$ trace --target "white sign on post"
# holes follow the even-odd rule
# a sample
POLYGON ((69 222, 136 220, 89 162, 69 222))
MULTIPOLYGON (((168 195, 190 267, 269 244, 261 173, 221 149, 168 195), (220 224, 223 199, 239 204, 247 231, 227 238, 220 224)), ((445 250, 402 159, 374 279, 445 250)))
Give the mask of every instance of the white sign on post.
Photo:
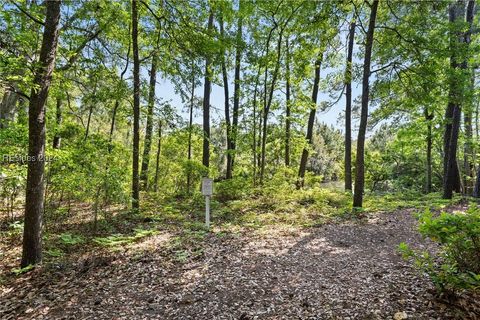
POLYGON ((205 196, 211 196, 213 193, 213 179, 209 178, 202 178, 202 194, 205 196))
POLYGON ((202 178, 202 193, 205 197, 206 210, 205 213, 205 223, 207 228, 211 227, 210 226, 210 197, 213 193, 213 179, 207 178, 202 178))

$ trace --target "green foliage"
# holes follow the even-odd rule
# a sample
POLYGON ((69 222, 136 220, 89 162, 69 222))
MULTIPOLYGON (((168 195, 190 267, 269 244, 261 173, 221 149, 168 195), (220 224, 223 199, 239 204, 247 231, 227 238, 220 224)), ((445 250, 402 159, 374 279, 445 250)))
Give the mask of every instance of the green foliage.
POLYGON ((251 180, 241 177, 235 177, 235 178, 227 180, 222 181, 215 184, 214 197, 218 200, 222 202, 240 199, 246 197, 251 190, 251 180))
POLYGON ((453 289, 472 289, 476 290, 480 289, 480 210, 477 205, 472 205, 465 213, 451 213, 443 212, 439 215, 435 216, 428 210, 418 215, 419 223, 419 230, 423 235, 440 244, 440 252, 436 255, 426 252, 417 252, 408 247, 406 244, 401 244, 400 249, 405 258, 413 259, 416 266, 428 273, 438 289, 442 290, 453 289))
POLYGON ((24 225, 23 222, 19 221, 15 221, 15 222, 9 224, 9 230, 7 231, 7 235, 10 236, 17 236, 22 234, 24 225))
POLYGON ((45 253, 49 256, 53 258, 59 258, 64 256, 65 254, 61 249, 57 248, 51 248, 53 249, 46 250, 45 253))
MULTIPOLYGON (((219 219, 225 223, 230 224, 248 227, 259 228, 268 227, 272 225, 297 226, 313 226, 324 223, 329 220, 342 217, 345 213, 349 211, 349 202, 350 198, 347 194, 331 189, 321 188, 317 187, 305 190, 297 190, 293 186, 279 186, 276 188, 263 189, 259 190, 251 196, 242 199, 229 202, 228 205, 223 206, 219 213, 217 213, 219 219)), ((215 219, 215 212, 212 208, 215 219)))
POLYGON ((63 233, 59 235, 60 244, 61 243, 65 245, 76 245, 84 242, 84 241, 83 237, 69 233, 63 233))
POLYGON ((158 232, 155 230, 148 230, 142 229, 136 228, 138 229, 134 229, 134 234, 130 235, 116 234, 105 237, 97 237, 93 239, 93 242, 101 246, 110 247, 116 247, 133 243, 143 238, 156 234, 158 232))
POLYGON ((457 204, 462 200, 462 196, 457 196, 450 200, 442 198, 441 193, 436 192, 428 194, 423 194, 418 191, 412 190, 405 190, 400 192, 382 193, 378 193, 370 194, 365 200, 365 209, 371 212, 375 212, 379 211, 390 212, 400 209, 407 208, 412 208, 425 209, 438 210, 446 208, 447 206, 457 204))
POLYGON ((49 193, 47 195, 52 203, 55 200, 68 199, 87 202, 94 202, 99 195, 105 203, 121 203, 126 201, 128 196, 128 161, 128 153, 124 147, 116 143, 111 146, 105 137, 98 135, 93 135, 85 141, 80 137, 71 142, 67 141, 61 150, 53 150, 52 153, 56 159, 50 164, 49 173, 50 177, 48 187, 49 193), (111 152, 107 151, 111 147, 111 152))
POLYGON ((12 273, 13 273, 18 276, 19 275, 26 273, 34 269, 36 267, 33 265, 28 265, 28 266, 21 268, 16 268, 12 269, 12 273))

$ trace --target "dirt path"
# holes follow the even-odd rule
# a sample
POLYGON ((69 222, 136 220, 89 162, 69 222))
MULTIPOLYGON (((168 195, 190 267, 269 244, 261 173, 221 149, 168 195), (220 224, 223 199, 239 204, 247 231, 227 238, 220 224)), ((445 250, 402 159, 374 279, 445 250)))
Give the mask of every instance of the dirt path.
POLYGON ((182 264, 165 258, 161 248, 162 239, 152 240, 157 251, 135 256, 126 253, 110 258, 93 260, 74 270, 60 270, 56 273, 38 277, 35 281, 19 280, 13 289, 4 289, 0 296, 0 319, 252 319, 392 319, 396 313, 403 312, 411 319, 448 319, 452 316, 442 305, 432 302, 432 287, 428 279, 417 274, 400 256, 395 249, 404 240, 418 248, 429 245, 415 232, 414 219, 407 210, 395 213, 382 215, 365 223, 332 224, 317 228, 278 230, 261 235, 255 234, 230 234, 208 237, 203 254, 199 258, 182 264))

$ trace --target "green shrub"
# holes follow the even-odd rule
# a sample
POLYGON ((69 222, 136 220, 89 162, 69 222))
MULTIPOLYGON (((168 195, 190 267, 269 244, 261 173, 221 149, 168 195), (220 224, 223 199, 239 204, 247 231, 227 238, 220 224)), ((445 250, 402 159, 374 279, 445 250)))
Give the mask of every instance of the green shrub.
POLYGON ((222 181, 215 184, 214 189, 215 198, 222 202, 227 201, 240 199, 246 196, 248 192, 251 183, 248 179, 240 178, 234 178, 222 181))
POLYGON ((471 289, 478 290, 480 287, 480 209, 476 206, 472 206, 464 213, 448 213, 444 212, 436 217, 428 210, 423 213, 418 215, 419 223, 419 230, 423 235, 440 244, 440 249, 437 256, 425 251, 421 252, 416 252, 403 243, 399 247, 405 258, 413 259, 415 265, 428 274, 439 290, 453 289, 471 289))

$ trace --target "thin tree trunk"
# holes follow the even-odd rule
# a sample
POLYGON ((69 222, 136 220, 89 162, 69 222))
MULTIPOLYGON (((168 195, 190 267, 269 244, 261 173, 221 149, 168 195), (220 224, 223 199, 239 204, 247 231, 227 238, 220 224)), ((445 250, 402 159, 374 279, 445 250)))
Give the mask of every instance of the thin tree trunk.
POLYGON ((432 190, 432 147, 433 143, 432 130, 432 121, 434 116, 434 112, 430 113, 427 107, 425 107, 424 113, 427 124, 427 128, 426 143, 427 146, 426 151, 426 183, 425 190, 428 195, 432 190))
POLYGON ((476 139, 479 139, 480 137, 480 119, 479 115, 480 111, 480 101, 477 101, 475 108, 475 133, 476 139))
POLYGON ((297 189, 303 188, 304 184, 304 179, 306 168, 309 152, 309 148, 312 143, 313 134, 313 130, 317 107, 317 102, 319 86, 320 78, 320 70, 323 57, 323 51, 319 56, 315 62, 315 73, 313 86, 312 97, 312 104, 310 110, 307 128, 306 139, 308 146, 304 147, 301 157, 299 168, 297 184, 297 189))
POLYGON ((349 37, 347 53, 347 61, 345 78, 346 92, 345 126, 345 170, 344 174, 345 178, 345 190, 352 191, 352 163, 351 165, 352 158, 351 123, 352 101, 352 62, 354 41, 355 31, 356 25, 354 20, 350 24, 349 37))
POLYGON ((187 177, 187 193, 190 193, 191 183, 191 168, 190 163, 192 156, 192 140, 193 118, 193 114, 195 91, 195 75, 193 66, 193 62, 192 65, 192 76, 190 104, 189 116, 188 137, 188 148, 187 159, 189 164, 188 168, 187 177))
POLYGON ((286 53, 285 57, 286 61, 285 60, 286 68, 286 109, 285 132, 285 157, 284 161, 286 167, 290 166, 290 148, 291 132, 290 134, 291 128, 291 95, 290 72, 290 59, 289 44, 289 40, 287 36, 286 41, 286 53))
POLYGON ((87 121, 86 130, 84 138, 86 141, 89 135, 89 134, 91 122, 91 118, 93 113, 94 105, 94 101, 96 100, 95 96, 96 96, 97 85, 98 79, 95 79, 95 82, 92 94, 92 101, 90 101, 89 111, 87 121))
MULTIPOLYGON (((469 100, 465 108, 464 119, 465 140, 464 145, 464 182, 463 182, 465 194, 467 195, 471 195, 473 191, 474 168, 473 161, 473 125, 472 127, 473 110, 472 99, 469 100)), ((474 80, 472 76, 472 82, 470 87, 470 91, 473 92, 474 86, 474 80)))
POLYGON ((480 198, 480 167, 477 171, 476 180, 474 188, 473 196, 476 198, 480 198))
MULTIPOLYGON (((109 138, 110 145, 113 139, 113 135, 115 127, 116 116, 119 105, 119 100, 116 100, 114 106, 112 113, 111 123, 110 127, 109 138)), ((109 146, 109 151, 111 151, 111 146, 109 146)))
MULTIPOLYGON (((226 179, 232 179, 232 128, 230 116, 229 93, 227 67, 226 69, 225 56, 226 52, 222 52, 222 59, 221 63, 222 75, 224 91, 224 106, 226 129, 226 156, 227 160, 226 167, 226 179)), ((220 31, 222 39, 224 36, 224 30, 223 19, 224 18, 220 17, 220 31)))
POLYGON ((253 136, 252 146, 253 154, 253 186, 256 186, 257 178, 257 166, 258 162, 257 158, 258 154, 257 137, 256 128, 257 130, 257 104, 258 88, 260 77, 261 70, 261 66, 259 64, 257 75, 255 79, 255 82, 253 98, 253 114, 252 112, 253 118, 253 128, 252 132, 253 136))
POLYGON ((364 61, 363 72, 362 87, 361 110, 361 115, 358 135, 357 144, 356 169, 353 203, 353 207, 362 207, 363 201, 365 171, 364 164, 365 140, 368 117, 369 91, 369 79, 371 71, 370 69, 374 34, 377 11, 379 1, 377 0, 372 1, 368 32, 367 30, 364 61))
POLYGON ((87 140, 88 138, 90 127, 91 119, 93 111, 93 103, 91 103, 89 109, 89 111, 87 121, 86 129, 85 133, 84 140, 87 140))
POLYGON ((234 88, 233 105, 232 126, 231 149, 231 167, 232 175, 233 177, 234 165, 235 161, 236 143, 238 136, 238 121, 239 117, 240 97, 240 74, 242 51, 242 37, 243 19, 241 13, 242 0, 239 0, 239 15, 237 27, 236 42, 235 66, 234 77, 234 88))
POLYGON ((56 129, 53 141, 53 148, 55 149, 59 149, 61 144, 61 137, 59 133, 60 127, 62 123, 62 101, 60 97, 56 97, 56 129))
MULTIPOLYGON (((275 86, 280 66, 281 50, 282 43, 283 39, 283 29, 279 32, 279 37, 277 43, 277 54, 276 65, 272 76, 272 80, 269 92, 268 93, 268 100, 267 97, 267 79, 265 79, 265 92, 263 113, 262 122, 262 130, 261 153, 260 184, 263 185, 265 169, 266 153, 267 126, 269 112, 273 99, 273 95, 275 88, 275 86)), ((268 68, 266 66, 265 73, 265 77, 267 77, 267 72, 268 68)), ((268 47, 268 40, 267 45, 268 47)), ((267 55, 268 57, 268 50, 267 55)))
POLYGON ((153 123, 153 118, 155 99, 156 74, 157 72, 157 54, 155 53, 152 58, 152 61, 150 73, 149 92, 148 101, 147 120, 145 132, 144 150, 143 154, 141 170, 140 179, 143 185, 144 190, 148 190, 148 172, 152 139, 153 123))
MULTIPOLYGON (((475 74, 473 68, 469 72, 471 73, 470 78, 468 99, 467 97, 466 101, 464 119, 465 133, 464 154, 464 190, 466 195, 472 195, 474 187, 473 183, 474 179, 474 170, 475 172, 473 154, 474 156, 473 147, 473 127, 472 123, 473 113, 473 95, 475 84, 475 74)), ((467 6, 466 21, 469 25, 469 30, 465 31, 464 41, 466 46, 470 46, 475 3, 474 1, 469 1, 467 6)), ((462 68, 467 71, 468 65, 466 58, 462 64, 462 68)))
POLYGON ((138 211, 140 205, 139 200, 139 144, 140 136, 139 132, 140 104, 140 66, 138 42, 138 7, 137 9, 138 0, 132 0, 132 40, 134 61, 133 66, 133 92, 134 96, 133 107, 133 148, 132 157, 133 155, 132 164, 132 208, 134 211, 138 211))
POLYGON ((59 34, 58 29, 60 18, 60 13, 61 1, 46 1, 46 15, 42 43, 38 65, 35 72, 34 83, 30 96, 29 107, 29 144, 28 155, 33 160, 28 162, 26 196, 22 255, 21 266, 24 267, 41 262, 42 258, 42 228, 44 205, 44 176, 45 164, 44 160, 45 152, 45 130, 46 102, 51 82, 52 75, 55 64, 56 52, 59 34))
POLYGON ((162 132, 162 122, 160 119, 158 126, 158 140, 156 158, 156 168, 154 182, 154 191, 157 192, 158 190, 158 185, 159 169, 159 165, 161 152, 162 132))
MULTIPOLYGON (((204 167, 209 168, 210 158, 210 104, 211 82, 211 78, 212 74, 211 70, 211 62, 210 55, 207 53, 205 64, 204 96, 203 101, 203 148, 202 163, 204 167)), ((211 33, 213 29, 213 22, 214 18, 213 9, 210 9, 209 17, 208 22, 208 32, 211 33)))

